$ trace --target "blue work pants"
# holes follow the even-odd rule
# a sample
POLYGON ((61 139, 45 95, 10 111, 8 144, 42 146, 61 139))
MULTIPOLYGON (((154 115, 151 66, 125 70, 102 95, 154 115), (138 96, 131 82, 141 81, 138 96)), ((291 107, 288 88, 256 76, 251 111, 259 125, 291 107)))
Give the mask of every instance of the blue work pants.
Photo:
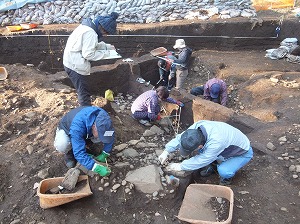
POLYGON ((231 157, 225 160, 219 164, 217 166, 218 172, 221 178, 231 178, 235 175, 237 171, 247 164, 251 159, 253 156, 253 150, 251 146, 250 146, 249 150, 245 153, 239 156, 231 157))

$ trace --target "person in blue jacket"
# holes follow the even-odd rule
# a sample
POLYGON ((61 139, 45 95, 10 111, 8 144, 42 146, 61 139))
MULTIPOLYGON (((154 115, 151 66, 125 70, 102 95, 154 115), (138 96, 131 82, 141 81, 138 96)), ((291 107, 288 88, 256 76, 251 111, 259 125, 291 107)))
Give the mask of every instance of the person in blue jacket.
POLYGON ((182 171, 180 170, 188 171, 197 170, 204 167, 206 168, 200 172, 200 176, 208 176, 214 172, 213 164, 217 163, 217 168, 220 178, 220 185, 226 185, 231 184, 232 179, 238 170, 247 164, 253 156, 253 151, 248 138, 238 129, 224 122, 202 120, 193 124, 185 131, 177 136, 165 145, 165 149, 159 157, 159 161, 163 164, 166 162, 170 153, 178 150, 182 156, 186 157, 193 153, 193 156, 179 163, 171 163, 167 166, 167 170, 172 171, 182 171))
POLYGON ((68 168, 74 167, 77 161, 89 170, 91 170, 103 176, 108 176, 111 172, 108 167, 97 164, 91 156, 87 152, 87 143, 90 139, 93 143, 102 142, 104 144, 102 152, 95 159, 100 162, 106 162, 106 158, 110 155, 114 142, 114 130, 111 119, 107 112, 101 108, 93 106, 83 106, 73 109, 63 116, 58 125, 55 138, 54 145, 57 151, 65 154, 65 161, 68 168))

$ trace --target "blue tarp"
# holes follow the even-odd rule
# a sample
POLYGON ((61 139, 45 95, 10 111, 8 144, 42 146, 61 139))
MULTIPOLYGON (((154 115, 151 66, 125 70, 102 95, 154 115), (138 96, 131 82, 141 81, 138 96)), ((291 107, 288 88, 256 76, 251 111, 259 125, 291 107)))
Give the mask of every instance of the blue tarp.
POLYGON ((54 0, 0 0, 0 12, 2 12, 6 11, 20 8, 29 3, 38 3, 52 1, 54 0))

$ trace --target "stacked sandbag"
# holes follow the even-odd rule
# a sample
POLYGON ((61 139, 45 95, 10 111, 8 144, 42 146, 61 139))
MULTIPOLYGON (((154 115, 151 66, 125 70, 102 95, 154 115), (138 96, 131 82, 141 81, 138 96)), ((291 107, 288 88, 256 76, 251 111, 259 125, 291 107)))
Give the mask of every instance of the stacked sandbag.
POLYGON ((107 15, 114 11, 120 14, 118 21, 120 23, 151 23, 175 20, 192 19, 207 20, 213 16, 217 16, 224 19, 236 17, 256 17, 256 12, 252 5, 251 0, 241 0, 237 1, 219 0, 212 1, 208 0, 100 0, 68 0, 64 1, 60 0, 32 4, 27 4, 20 8, 12 10, 4 11, 0 13, 0 24, 2 26, 33 22, 41 24, 55 24, 80 23, 83 18, 91 17, 92 18, 98 15, 107 15))
POLYGON ((264 56, 274 60, 276 60, 286 58, 286 61, 293 63, 300 63, 300 47, 299 47, 297 38, 286 38, 280 43, 280 47, 279 47, 275 49, 270 49, 266 50, 267 54, 264 56))

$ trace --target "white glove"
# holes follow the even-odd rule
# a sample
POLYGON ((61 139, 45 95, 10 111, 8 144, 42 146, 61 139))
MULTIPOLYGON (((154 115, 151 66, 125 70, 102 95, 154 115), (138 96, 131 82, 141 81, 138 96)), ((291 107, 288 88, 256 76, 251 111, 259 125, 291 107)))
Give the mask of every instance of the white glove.
POLYGON ((170 163, 166 168, 167 171, 182 171, 181 166, 181 164, 179 163, 170 163))
POLYGON ((162 165, 165 163, 168 158, 169 153, 165 150, 164 150, 162 154, 158 157, 159 160, 162 165))

